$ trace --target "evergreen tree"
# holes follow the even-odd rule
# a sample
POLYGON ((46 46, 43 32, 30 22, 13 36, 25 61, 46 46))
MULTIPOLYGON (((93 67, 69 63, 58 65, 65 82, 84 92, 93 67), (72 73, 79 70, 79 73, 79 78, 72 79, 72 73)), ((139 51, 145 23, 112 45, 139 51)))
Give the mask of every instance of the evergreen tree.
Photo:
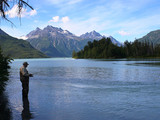
POLYGON ((88 42, 88 43, 84 48, 84 49, 76 53, 75 52, 73 57, 78 58, 112 58, 125 58, 132 57, 130 58, 147 57, 160 57, 160 45, 154 46, 153 47, 153 43, 149 43, 149 42, 142 43, 136 40, 134 42, 130 42, 126 41, 124 42, 124 46, 119 47, 115 45, 111 42, 110 38, 102 38, 102 39, 98 41, 94 40, 93 42, 88 42))

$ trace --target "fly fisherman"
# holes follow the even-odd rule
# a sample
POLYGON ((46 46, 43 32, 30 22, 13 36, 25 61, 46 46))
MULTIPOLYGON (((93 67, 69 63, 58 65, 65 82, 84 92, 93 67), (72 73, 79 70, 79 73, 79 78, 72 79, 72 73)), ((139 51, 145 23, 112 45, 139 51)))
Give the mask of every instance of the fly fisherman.
POLYGON ((22 84, 22 96, 24 97, 28 97, 29 87, 29 77, 33 77, 33 75, 28 73, 28 70, 26 69, 29 64, 26 62, 24 62, 22 67, 20 69, 20 80, 22 84))

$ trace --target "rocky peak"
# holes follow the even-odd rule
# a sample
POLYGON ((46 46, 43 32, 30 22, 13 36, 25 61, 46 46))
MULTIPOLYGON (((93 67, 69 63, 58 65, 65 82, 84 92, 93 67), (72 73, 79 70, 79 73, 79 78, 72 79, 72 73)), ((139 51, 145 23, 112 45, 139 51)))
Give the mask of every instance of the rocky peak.
POLYGON ((42 30, 38 27, 36 29, 32 31, 28 34, 27 33, 26 38, 28 38, 33 37, 33 38, 38 35, 39 35, 42 30))
POLYGON ((103 36, 94 30, 89 33, 94 36, 98 36, 100 37, 103 36))
POLYGON ((102 38, 103 36, 94 30, 92 31, 88 33, 88 32, 84 34, 83 34, 79 37, 84 38, 89 39, 87 38, 94 39, 98 39, 98 40, 102 38))
POLYGON ((122 46, 124 45, 111 36, 107 37, 110 38, 113 44, 114 44, 120 47, 121 46, 122 46))
POLYGON ((36 31, 39 31, 42 30, 38 27, 37 26, 36 31))
POLYGON ((42 30, 44 30, 50 32, 61 32, 64 31, 60 28, 54 27, 50 25, 49 25, 42 30))

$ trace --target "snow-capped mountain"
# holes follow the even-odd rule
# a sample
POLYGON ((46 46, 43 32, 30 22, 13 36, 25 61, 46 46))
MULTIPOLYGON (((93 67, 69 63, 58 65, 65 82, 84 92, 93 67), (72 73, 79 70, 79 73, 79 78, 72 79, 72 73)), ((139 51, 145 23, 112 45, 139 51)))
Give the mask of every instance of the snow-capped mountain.
POLYGON ((87 39, 85 38, 89 39, 88 38, 90 39, 93 39, 98 40, 103 38, 103 36, 94 30, 92 31, 88 33, 88 32, 84 34, 83 33, 80 37, 84 39, 87 39))
POLYGON ((36 29, 32 31, 28 34, 27 35, 27 36, 29 39, 42 37, 48 35, 46 36, 59 37, 65 37, 70 39, 72 38, 76 39, 74 38, 78 36, 76 36, 67 30, 64 30, 60 28, 54 27, 49 25, 42 30, 41 29, 37 27, 36 29))
POLYGON ((94 40, 99 40, 103 38, 103 37, 108 38, 110 38, 113 44, 117 45, 118 46, 122 46, 122 43, 121 43, 111 36, 105 37, 107 36, 103 36, 94 30, 95 31, 92 31, 88 33, 88 32, 84 34, 83 33, 80 37, 84 39, 91 39, 91 41, 94 40))
POLYGON ((71 56, 73 50, 77 50, 76 51, 80 50, 78 41, 80 41, 80 38, 76 36, 70 32, 66 30, 63 30, 63 29, 51 26, 48 26, 43 29, 41 29, 37 28, 36 30, 32 31, 28 34, 27 33, 28 40, 32 45, 32 46, 41 51, 47 55, 53 57, 58 57, 71 56))
MULTIPOLYGON (((47 55, 53 57, 71 56, 73 51, 73 50, 78 51, 84 48, 85 44, 86 46, 88 41, 99 40, 103 38, 104 36, 95 31, 94 31, 87 33, 80 35, 82 36, 77 36, 67 30, 63 30, 63 29, 51 26, 48 26, 43 29, 37 28, 25 36, 29 39, 27 39, 31 44, 32 46, 41 51, 47 55)), ((112 37, 110 37, 114 44, 119 45, 120 43, 112 37)))

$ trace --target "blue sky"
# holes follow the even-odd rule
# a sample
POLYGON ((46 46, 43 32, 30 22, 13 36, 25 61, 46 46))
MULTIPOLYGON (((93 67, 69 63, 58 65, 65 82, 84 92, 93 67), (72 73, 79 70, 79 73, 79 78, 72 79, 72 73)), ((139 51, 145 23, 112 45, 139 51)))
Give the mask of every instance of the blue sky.
POLYGON ((15 5, 11 10, 7 12, 8 18, 16 25, 12 28, 11 24, 1 19, 0 28, 12 36, 19 37, 27 34, 38 27, 42 29, 48 25, 51 25, 55 27, 60 27, 65 30, 69 30, 71 32, 76 35, 80 35, 84 33, 89 32, 94 30, 98 32, 103 35, 109 36, 110 35, 117 39, 118 41, 123 42, 126 40, 133 41, 137 38, 141 38, 142 37, 151 31, 155 30, 160 29, 160 1, 158 0, 100 0, 44 0, 29 0, 29 4, 36 10, 32 11, 28 8, 24 8, 21 17, 21 26, 19 19, 15 13, 16 9, 15 5))

